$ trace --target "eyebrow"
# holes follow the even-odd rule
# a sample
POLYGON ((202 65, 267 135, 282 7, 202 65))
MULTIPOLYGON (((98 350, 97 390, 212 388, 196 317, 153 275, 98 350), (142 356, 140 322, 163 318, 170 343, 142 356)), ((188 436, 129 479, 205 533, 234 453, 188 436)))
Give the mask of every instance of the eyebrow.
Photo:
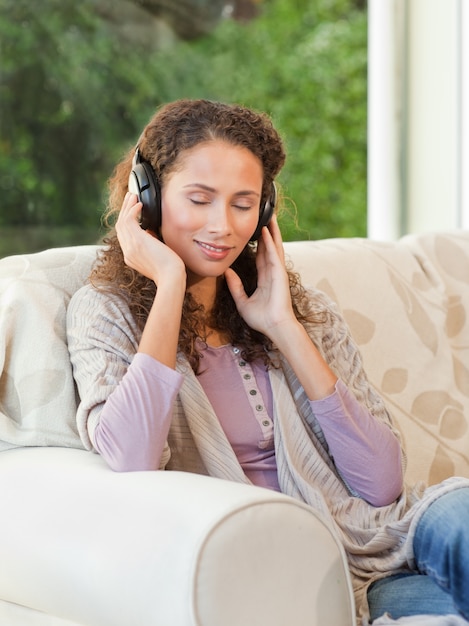
MULTIPOLYGON (((216 189, 204 184, 200 183, 191 183, 184 186, 184 188, 198 188, 212 193, 216 193, 216 189)), ((237 196, 253 195, 259 197, 260 197, 260 194, 253 190, 243 190, 235 193, 234 195, 237 196)))

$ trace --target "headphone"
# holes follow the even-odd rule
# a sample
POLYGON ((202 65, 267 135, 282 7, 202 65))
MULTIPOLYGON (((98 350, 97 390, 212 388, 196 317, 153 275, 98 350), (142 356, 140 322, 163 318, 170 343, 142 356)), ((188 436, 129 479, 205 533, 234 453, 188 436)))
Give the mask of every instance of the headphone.
MULTIPOLYGON (((129 191, 137 196, 139 202, 143 204, 140 224, 143 230, 149 229, 158 234, 160 230, 162 221, 161 198, 161 189, 158 181, 153 169, 149 163, 142 158, 139 150, 137 146, 132 164, 132 168, 129 177, 128 185, 129 191)), ((262 228, 268 225, 273 215, 277 200, 277 189, 273 182, 270 196, 260 210, 259 216, 259 220, 254 233, 251 237, 249 241, 256 241, 261 235, 262 228)))

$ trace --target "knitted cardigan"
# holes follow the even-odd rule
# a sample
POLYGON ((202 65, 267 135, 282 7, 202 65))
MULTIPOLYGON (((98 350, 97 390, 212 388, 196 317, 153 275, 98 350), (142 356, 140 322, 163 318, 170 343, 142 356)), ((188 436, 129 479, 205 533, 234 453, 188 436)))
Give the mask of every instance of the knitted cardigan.
MULTIPOLYGON (((418 520, 433 500, 452 489, 469 485, 466 479, 452 478, 439 485, 426 488, 422 485, 406 488, 398 499, 390 505, 376 508, 352 493, 339 474, 329 453, 327 443, 306 395, 290 366, 281 356, 274 355, 278 365, 269 370, 274 406, 274 437, 279 484, 282 492, 310 505, 325 518, 329 528, 338 536, 345 548, 353 581, 358 618, 366 623, 368 615, 366 591, 370 583, 386 575, 414 568, 412 540, 418 520)), ((67 334, 71 359, 80 397, 77 419, 78 428, 85 447, 92 449, 93 434, 102 406, 124 375, 137 349, 141 334, 124 299, 87 285, 75 294, 69 305, 67 334)), ((162 462, 162 468, 194 472, 234 481, 249 483, 199 382, 184 356, 178 355, 177 370, 184 375, 184 381, 174 404, 173 416, 162 462)), ((310 291, 310 307, 323 315, 324 322, 306 325, 308 334, 332 369, 376 419, 383 421, 400 437, 382 400, 369 382, 363 367, 361 357, 345 322, 334 303, 322 291, 310 291)))

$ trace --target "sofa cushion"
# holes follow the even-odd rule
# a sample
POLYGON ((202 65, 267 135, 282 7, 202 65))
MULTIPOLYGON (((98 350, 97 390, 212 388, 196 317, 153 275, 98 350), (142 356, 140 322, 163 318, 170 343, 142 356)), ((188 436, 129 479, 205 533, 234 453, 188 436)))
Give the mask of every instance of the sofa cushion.
POLYGON ((0 260, 0 450, 18 446, 55 446, 82 447, 75 424, 76 396, 65 336, 65 319, 66 307, 73 292, 86 281, 96 250, 95 245, 54 249, 34 254, 13 256, 0 260))
MULTIPOLYGON (((286 251, 306 284, 322 289, 338 303, 361 350, 370 379, 383 396, 401 431, 408 458, 407 480, 411 483, 421 480, 433 484, 451 475, 469 475, 469 232, 458 231, 450 233, 410 235, 397 242, 382 242, 357 238, 285 243, 286 251)), ((0 260, 0 450, 23 445, 57 445, 82 447, 75 425, 76 397, 65 338, 65 310, 72 293, 85 282, 96 253, 95 245, 52 250, 0 260)))
POLYGON ((378 388, 401 431, 408 458, 407 480, 410 484, 420 480, 433 484, 451 475, 469 476, 469 232, 459 231, 452 233, 409 235, 396 242, 381 242, 364 239, 334 239, 317 242, 296 242, 288 245, 287 250, 306 283, 324 290, 338 303, 360 348, 370 380, 378 388))

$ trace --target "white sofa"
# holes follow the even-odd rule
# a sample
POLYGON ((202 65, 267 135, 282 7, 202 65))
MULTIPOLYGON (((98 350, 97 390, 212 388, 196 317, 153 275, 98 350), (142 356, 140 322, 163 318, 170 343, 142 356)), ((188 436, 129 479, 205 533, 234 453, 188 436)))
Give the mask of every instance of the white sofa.
MULTIPOLYGON (((1 626, 355 626, 353 597, 343 551, 321 519, 311 509, 281 494, 203 476, 174 472, 138 472, 118 475, 107 468, 99 456, 84 451, 74 423, 76 398, 64 334, 64 313, 71 294, 85 281, 96 250, 90 245, 6 258, 0 261, 0 611, 1 626)), ((436 482, 451 474, 469 475, 469 232, 457 232, 409 236, 395 243, 348 239, 287 243, 285 249, 306 283, 317 286, 336 298, 362 351, 371 380, 381 392, 402 431, 409 458, 407 481, 436 482)))

